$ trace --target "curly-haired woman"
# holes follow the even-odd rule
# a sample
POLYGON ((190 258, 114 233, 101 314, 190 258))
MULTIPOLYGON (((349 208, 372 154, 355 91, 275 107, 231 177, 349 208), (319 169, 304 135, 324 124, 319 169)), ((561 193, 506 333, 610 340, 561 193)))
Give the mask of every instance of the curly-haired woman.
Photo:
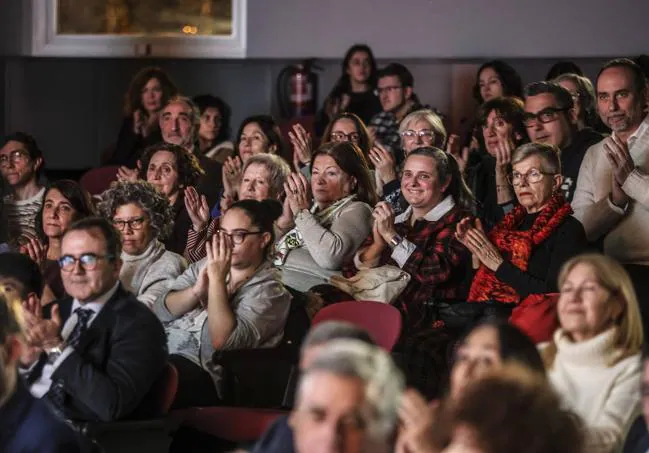
POLYGON ((186 269, 186 262, 180 255, 166 250, 164 245, 160 240, 170 234, 173 228, 173 209, 166 199, 152 184, 142 181, 134 182, 118 182, 102 195, 102 200, 98 206, 102 215, 112 221, 113 225, 121 232, 122 246, 121 258, 123 262, 120 272, 120 281, 130 291, 135 294, 140 301, 151 307, 155 301, 167 288, 167 282, 172 281, 186 269))

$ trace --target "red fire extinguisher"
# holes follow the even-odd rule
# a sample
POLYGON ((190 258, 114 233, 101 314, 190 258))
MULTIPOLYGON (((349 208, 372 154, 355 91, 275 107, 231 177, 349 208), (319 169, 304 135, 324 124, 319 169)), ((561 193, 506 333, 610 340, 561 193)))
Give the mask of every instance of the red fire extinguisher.
POLYGON ((314 63, 314 59, 310 59, 298 64, 285 67, 280 73, 277 80, 277 95, 281 116, 286 119, 306 116, 315 115, 317 107, 318 75, 312 70, 319 69, 314 63))

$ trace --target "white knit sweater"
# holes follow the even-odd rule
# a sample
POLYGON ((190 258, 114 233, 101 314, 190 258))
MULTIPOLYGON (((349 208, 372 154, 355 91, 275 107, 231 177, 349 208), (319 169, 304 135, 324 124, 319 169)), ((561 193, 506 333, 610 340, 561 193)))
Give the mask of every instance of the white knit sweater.
POLYGON ((640 353, 620 360, 612 366, 608 365, 617 352, 614 346, 616 328, 611 328, 592 339, 574 344, 560 328, 555 334, 554 341, 557 346, 557 354, 552 367, 548 372, 550 381, 563 399, 567 407, 577 413, 583 420, 587 429, 586 453, 609 453, 621 450, 626 435, 633 421, 641 412, 641 395, 640 391, 641 371, 640 353))

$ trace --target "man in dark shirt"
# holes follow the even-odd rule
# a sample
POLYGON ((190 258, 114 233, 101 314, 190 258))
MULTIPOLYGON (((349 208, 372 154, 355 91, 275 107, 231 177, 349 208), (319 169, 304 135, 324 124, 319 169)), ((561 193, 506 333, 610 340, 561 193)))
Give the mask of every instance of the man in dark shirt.
POLYGON ((531 142, 554 145, 561 150, 561 162, 564 179, 561 187, 568 201, 572 201, 581 164, 587 149, 594 144, 602 140, 604 136, 589 128, 577 130, 577 116, 574 106, 574 101, 569 91, 557 84, 549 82, 537 82, 527 85, 524 91, 525 103, 525 123, 531 142))
POLYGON ((24 343, 20 321, 22 308, 22 299, 10 297, 14 287, 5 293, 4 287, 0 294, 0 450, 4 453, 34 452, 53 453, 75 453, 80 451, 77 439, 72 429, 56 418, 45 403, 32 397, 18 375, 17 368, 21 355, 30 353, 24 343))

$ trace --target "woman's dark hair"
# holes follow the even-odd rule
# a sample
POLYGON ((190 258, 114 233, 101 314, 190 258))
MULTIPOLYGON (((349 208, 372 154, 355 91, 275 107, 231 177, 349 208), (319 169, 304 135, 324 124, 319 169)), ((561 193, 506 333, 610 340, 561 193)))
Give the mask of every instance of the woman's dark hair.
POLYGON ((583 77, 583 72, 579 66, 575 62, 565 60, 556 62, 549 70, 546 76, 545 81, 551 81, 563 74, 575 74, 583 77))
POLYGON ((271 199, 267 199, 260 201, 250 199, 240 200, 234 203, 229 210, 238 209, 243 210, 250 220, 252 225, 257 228, 262 232, 267 232, 271 234, 271 239, 266 247, 264 251, 265 256, 268 256, 275 242, 274 225, 275 221, 282 215, 283 207, 279 201, 271 199))
POLYGON ((488 115, 494 110, 508 123, 512 125, 512 132, 514 135, 514 143, 516 146, 528 142, 528 136, 524 121, 524 104, 520 99, 512 97, 498 97, 482 104, 478 110, 477 121, 478 125, 482 127, 486 127, 488 115), (519 139, 515 138, 517 133, 520 137, 519 139))
POLYGON ((267 138, 269 142, 269 146, 275 145, 276 149, 274 153, 278 155, 283 156, 285 146, 279 126, 273 117, 269 115, 253 115, 244 119, 240 126, 235 139, 235 155, 239 155, 239 145, 244 128, 249 124, 256 123, 267 138))
POLYGON ((342 71, 340 76, 330 93, 329 97, 340 97, 342 94, 351 92, 351 84, 349 75, 347 72, 349 64, 355 53, 361 52, 365 53, 369 56, 370 66, 370 73, 368 81, 371 90, 376 87, 378 68, 371 48, 365 44, 355 44, 347 50, 347 51, 342 62, 342 71))
POLYGON ((338 166, 348 175, 355 178, 357 182, 355 190, 358 200, 373 206, 377 203, 377 195, 371 180, 367 161, 362 151, 358 145, 350 142, 331 142, 321 145, 313 155, 310 168, 312 173, 316 158, 321 155, 326 155, 332 157, 338 166))
POLYGON ((435 147, 428 146, 415 149, 407 155, 406 162, 413 156, 418 156, 429 157, 435 162, 436 166, 437 176, 440 181, 445 181, 451 177, 451 181, 443 195, 451 195, 456 205, 464 209, 469 211, 473 209, 475 202, 473 195, 464 180, 460 171, 459 166, 455 158, 447 153, 435 147))
POLYGON ((362 120, 355 114, 348 112, 343 112, 337 114, 328 124, 323 134, 322 140, 322 144, 331 142, 331 133, 336 122, 342 119, 347 119, 353 122, 359 135, 359 139, 357 144, 366 158, 371 147, 371 140, 367 128, 362 120))
POLYGON ((192 99, 193 101, 199 109, 201 116, 209 108, 214 108, 220 113, 221 119, 221 124, 218 135, 215 140, 215 145, 219 144, 230 139, 231 131, 230 121, 231 117, 231 108, 223 99, 209 94, 205 94, 197 96, 192 99))
POLYGON ((34 160, 38 158, 42 159, 42 163, 37 171, 37 179, 41 176, 44 170, 45 162, 43 154, 34 137, 24 132, 20 132, 18 131, 5 136, 0 143, 0 148, 4 147, 9 141, 15 141, 22 144, 29 155, 31 160, 34 160))
POLYGON ((520 98, 522 97, 523 87, 522 79, 516 70, 508 64, 500 60, 493 60, 483 64, 477 72, 476 82, 473 88, 473 96, 480 105, 484 102, 480 93, 480 86, 479 79, 481 72, 485 69, 490 68, 494 70, 498 76, 503 87, 503 96, 515 96, 520 98))
POLYGON ((73 222, 84 218, 96 215, 95 208, 89 193, 80 186, 76 181, 63 179, 55 181, 50 184, 45 191, 42 204, 35 219, 35 229, 40 240, 45 244, 49 241, 43 230, 43 213, 45 206, 45 202, 49 193, 53 190, 58 190, 65 199, 70 203, 71 207, 75 210, 75 214, 72 220, 73 222))
POLYGON ((137 110, 144 110, 142 103, 142 91, 149 80, 154 79, 159 80, 162 90, 162 98, 161 107, 165 105, 169 99, 178 93, 178 89, 171 79, 168 74, 158 67, 146 67, 141 70, 135 75, 131 81, 125 97, 124 108, 124 116, 131 116, 137 110))
POLYGON ((512 361, 525 366, 534 371, 543 374, 547 373, 541 356, 535 344, 529 337, 516 327, 503 320, 497 319, 488 319, 478 323, 465 333, 458 344, 462 344, 472 332, 484 327, 492 328, 496 330, 500 347, 500 357, 503 362, 507 362, 512 361))
POLYGON ((179 179, 178 183, 180 187, 194 186, 199 178, 205 173, 195 155, 182 146, 168 143, 159 143, 152 145, 145 149, 140 160, 140 165, 138 169, 139 174, 139 178, 145 181, 147 180, 147 171, 150 161, 155 153, 162 151, 166 151, 175 155, 176 163, 179 179))

